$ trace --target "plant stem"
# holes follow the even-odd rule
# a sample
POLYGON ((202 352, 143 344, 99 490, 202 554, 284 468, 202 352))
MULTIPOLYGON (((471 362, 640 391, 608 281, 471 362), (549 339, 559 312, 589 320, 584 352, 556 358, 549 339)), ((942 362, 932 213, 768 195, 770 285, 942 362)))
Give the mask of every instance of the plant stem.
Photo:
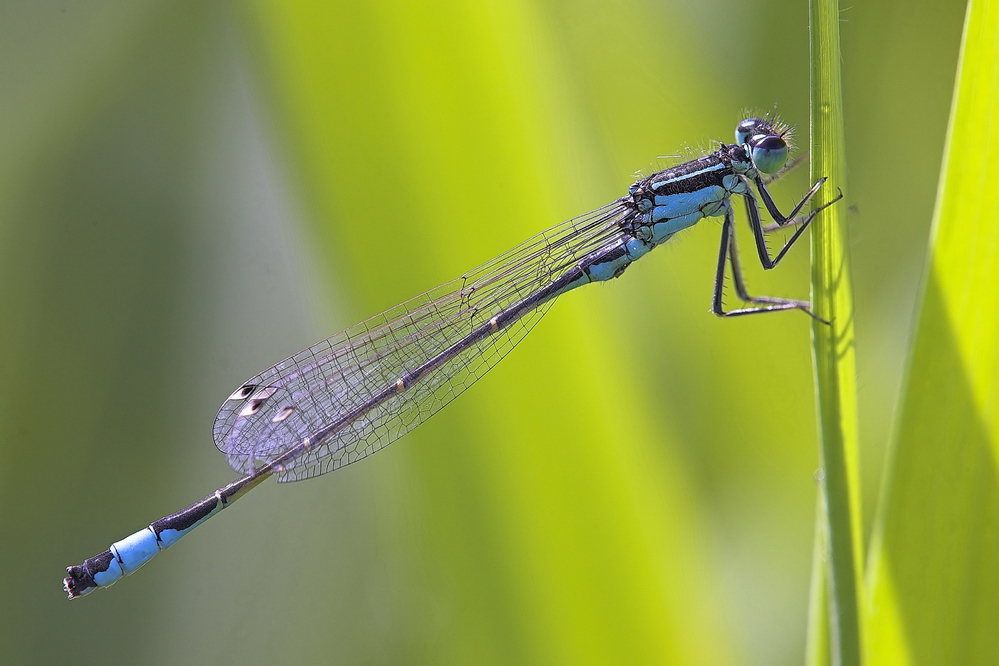
MULTIPOLYGON (((860 513, 855 377, 854 316, 845 205, 841 202, 825 210, 812 233, 812 301, 815 312, 832 324, 813 323, 812 332, 821 454, 827 545, 828 633, 831 664, 860 665, 862 657, 861 625, 862 543, 860 513)), ((846 190, 839 40, 839 9, 837 0, 810 0, 811 150, 812 180, 827 176, 830 183, 813 199, 813 208, 831 199, 839 189, 846 190)))

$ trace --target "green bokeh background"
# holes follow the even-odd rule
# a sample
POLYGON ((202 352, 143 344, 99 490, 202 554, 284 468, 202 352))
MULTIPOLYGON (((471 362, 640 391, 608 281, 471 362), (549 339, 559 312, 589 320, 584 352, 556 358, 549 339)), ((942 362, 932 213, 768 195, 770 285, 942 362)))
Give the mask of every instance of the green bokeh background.
MULTIPOLYGON (((217 405, 245 378, 311 342, 464 272, 546 227, 619 197, 633 178, 730 136, 744 109, 778 110, 791 124, 807 121, 807 18, 805 2, 478 1, 402 2, 67 2, 0 2, 0 566, 0 658, 6 663, 701 663, 796 664, 803 659, 815 506, 816 439, 807 319, 794 313, 723 322, 708 313, 718 226, 712 220, 631 268, 623 278, 564 297, 515 353, 447 410, 396 445, 361 464, 306 484, 266 485, 125 582, 70 604, 59 589, 63 569, 234 478, 208 435, 217 405)), ((920 277, 954 77, 964 4, 896 1, 855 5, 843 12, 843 65, 855 279, 865 514, 869 530, 920 277)), ((808 253, 800 249, 773 274, 748 273, 754 292, 805 297, 808 253)), ((808 187, 801 168, 774 189, 784 209, 808 187)))

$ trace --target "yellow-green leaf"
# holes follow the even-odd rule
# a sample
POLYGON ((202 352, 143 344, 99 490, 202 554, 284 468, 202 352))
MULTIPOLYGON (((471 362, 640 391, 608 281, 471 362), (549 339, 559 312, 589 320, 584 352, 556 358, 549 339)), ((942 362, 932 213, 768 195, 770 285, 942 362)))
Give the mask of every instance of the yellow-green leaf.
POLYGON ((931 247, 889 472, 872 549, 869 662, 873 664, 985 664, 996 660, 995 632, 999 622, 999 386, 999 66, 999 2, 974 0, 969 4, 944 164, 939 185, 931 247))

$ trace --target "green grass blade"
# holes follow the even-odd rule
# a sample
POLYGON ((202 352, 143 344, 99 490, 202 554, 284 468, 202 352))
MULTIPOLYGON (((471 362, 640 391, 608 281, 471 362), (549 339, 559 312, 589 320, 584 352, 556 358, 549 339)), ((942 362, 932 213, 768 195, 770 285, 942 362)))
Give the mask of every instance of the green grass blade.
MULTIPOLYGON (((854 344, 854 317, 845 204, 830 206, 812 232, 812 301, 816 312, 832 324, 815 323, 812 327, 823 480, 828 565, 824 586, 813 582, 813 591, 827 586, 829 659, 833 663, 860 664, 861 648, 859 605, 861 542, 854 344)), ((813 181, 824 175, 830 179, 812 205, 817 206, 834 197, 838 188, 845 190, 843 121, 840 70, 839 9, 836 0, 810 0, 811 39, 811 160, 813 181)), ((822 642, 813 632, 825 623, 812 619, 810 647, 822 642)), ((821 613, 823 604, 812 603, 813 612, 821 613)))
POLYGON ((875 528, 871 557, 871 606, 868 653, 871 663, 967 664, 995 662, 995 628, 999 622, 999 481, 996 474, 999 451, 999 246, 999 127, 999 1, 969 2, 920 307, 894 441, 875 528))

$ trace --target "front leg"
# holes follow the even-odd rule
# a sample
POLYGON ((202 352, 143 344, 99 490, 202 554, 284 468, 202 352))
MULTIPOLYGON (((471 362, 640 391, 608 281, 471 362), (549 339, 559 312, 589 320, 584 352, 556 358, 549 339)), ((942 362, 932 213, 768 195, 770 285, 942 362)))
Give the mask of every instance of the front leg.
MULTIPOLYGON (((766 207, 769 213, 776 223, 782 226, 795 217, 805 205, 818 191, 827 179, 826 177, 820 178, 804 196, 786 217, 781 214, 768 190, 767 186, 762 177, 757 176, 754 181, 766 207)), ((827 202, 822 208, 829 205, 827 202)), ((838 200, 838 197, 832 201, 838 200)))
POLYGON ((751 190, 747 188, 743 195, 750 226, 753 232, 755 242, 760 261, 764 269, 768 270, 774 268, 782 259, 791 247, 804 232, 813 219, 823 210, 839 200, 843 196, 841 192, 833 199, 812 211, 799 222, 794 218, 811 197, 816 193, 826 179, 822 178, 817 182, 794 208, 788 216, 783 216, 777 208, 765 185, 759 178, 755 181, 768 210, 780 227, 792 222, 799 227, 774 258, 771 258, 765 239, 766 230, 761 221, 757 201, 751 190))

